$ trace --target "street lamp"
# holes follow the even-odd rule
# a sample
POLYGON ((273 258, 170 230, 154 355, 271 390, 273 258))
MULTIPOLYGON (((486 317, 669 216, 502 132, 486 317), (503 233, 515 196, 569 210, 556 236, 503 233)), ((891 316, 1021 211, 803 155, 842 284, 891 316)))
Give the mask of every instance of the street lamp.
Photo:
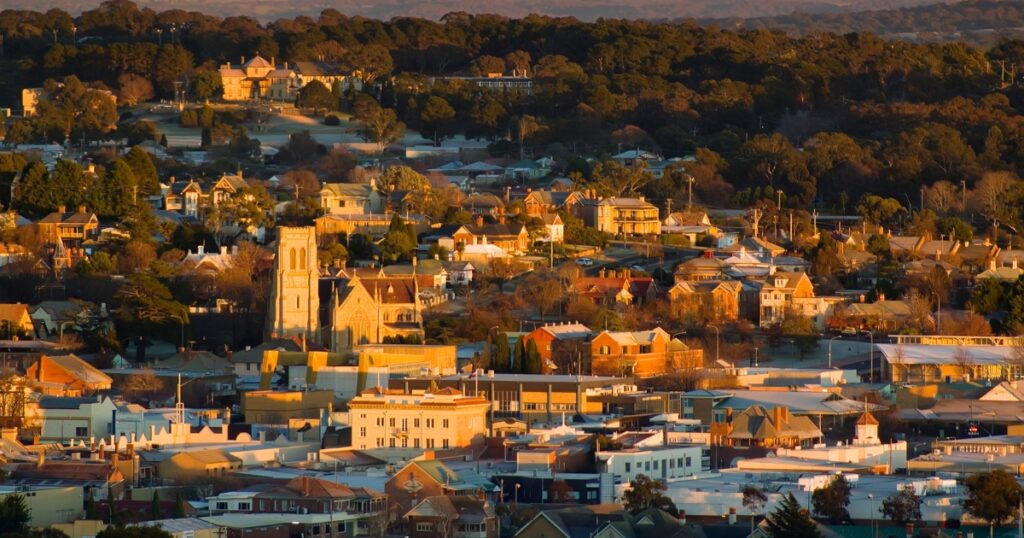
POLYGON ((514 504, 517 505, 518 503, 518 492, 522 484, 520 483, 516 483, 515 486, 514 500, 514 504))
POLYGON ((832 367, 832 345, 835 339, 842 339, 842 335, 837 335, 829 340, 828 353, 828 368, 831 369, 832 367))
POLYGON ((874 505, 873 501, 874 497, 872 493, 869 493, 867 496, 870 503, 870 507, 871 529, 871 538, 875 538, 875 522, 874 509, 874 505))
POLYGON ((870 343, 869 348, 869 383, 873 382, 874 378, 874 352, 873 335, 873 331, 868 331, 869 339, 870 343))
POLYGON ((180 338, 179 347, 183 350, 185 347, 184 330, 185 322, 182 316, 174 315, 173 314, 172 318, 178 320, 180 325, 180 338))

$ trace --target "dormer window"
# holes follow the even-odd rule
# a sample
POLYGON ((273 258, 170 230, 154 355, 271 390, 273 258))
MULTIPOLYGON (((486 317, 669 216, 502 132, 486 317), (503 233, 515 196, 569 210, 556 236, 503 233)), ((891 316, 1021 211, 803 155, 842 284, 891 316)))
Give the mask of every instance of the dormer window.
POLYGON ((776 278, 775 281, 775 287, 785 287, 786 283, 786 279, 782 278, 776 278))

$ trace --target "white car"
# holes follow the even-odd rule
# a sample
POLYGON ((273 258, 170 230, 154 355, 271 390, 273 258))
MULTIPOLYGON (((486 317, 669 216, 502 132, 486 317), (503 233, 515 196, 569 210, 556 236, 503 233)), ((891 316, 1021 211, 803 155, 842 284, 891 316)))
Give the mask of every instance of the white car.
POLYGON ((576 264, 582 266, 588 266, 586 267, 592 266, 594 262, 591 258, 587 257, 583 257, 576 260, 576 264))

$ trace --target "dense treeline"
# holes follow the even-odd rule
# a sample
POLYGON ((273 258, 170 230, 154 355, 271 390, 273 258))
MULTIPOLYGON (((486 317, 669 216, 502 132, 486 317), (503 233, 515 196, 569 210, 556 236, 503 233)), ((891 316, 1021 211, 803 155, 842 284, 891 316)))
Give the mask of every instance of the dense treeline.
MULTIPOLYGON (((0 34, 4 35, 4 66, 17 88, 71 75, 89 84, 136 95, 143 80, 157 97, 171 97, 176 81, 187 85, 193 97, 216 96, 216 66, 256 54, 283 61, 322 59, 339 63, 363 76, 368 94, 344 94, 345 105, 370 128, 371 119, 396 113, 380 122, 393 135, 398 121, 436 141, 459 133, 494 140, 493 149, 506 155, 585 152, 598 155, 637 145, 669 156, 698 155, 697 163, 689 167, 697 197, 713 204, 752 203, 782 189, 791 204, 817 203, 838 208, 853 207, 867 193, 903 200, 940 181, 972 188, 991 170, 1017 174, 1024 165, 1024 130, 1019 89, 1002 87, 994 61, 1024 62, 1024 42, 1006 41, 988 51, 958 43, 922 44, 883 40, 871 34, 817 34, 797 39, 765 30, 728 30, 694 25, 612 20, 584 23, 571 18, 478 16, 454 13, 437 22, 404 17, 382 22, 325 10, 318 18, 302 17, 263 25, 247 17, 218 18, 194 12, 142 10, 130 2, 114 0, 74 18, 62 12, 0 11, 0 34), (533 93, 484 92, 460 80, 443 80, 437 76, 514 70, 534 77, 533 93)), ((669 174, 656 182, 633 181, 633 171, 573 161, 567 171, 579 178, 646 192, 657 200, 676 195, 683 186, 681 174, 669 174)), ((1014 188, 1000 200, 1015 208, 1014 188)))
POLYGON ((1004 0, 970 0, 965 2, 937 3, 908 7, 882 9, 867 11, 850 11, 811 13, 798 11, 791 14, 757 18, 720 20, 713 21, 724 25, 783 30, 799 35, 825 32, 839 33, 858 32, 868 32, 884 35, 907 34, 920 34, 922 38, 965 39, 981 41, 1011 32, 1024 32, 1024 3, 1004 0))

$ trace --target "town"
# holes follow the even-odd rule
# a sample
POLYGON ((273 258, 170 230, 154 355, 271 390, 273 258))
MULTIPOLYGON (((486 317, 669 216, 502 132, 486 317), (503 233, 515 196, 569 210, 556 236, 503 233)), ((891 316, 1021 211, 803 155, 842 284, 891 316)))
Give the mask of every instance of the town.
POLYGON ((1005 39, 993 46, 884 40, 869 33, 789 35, 688 23, 450 14, 441 20, 351 18, 333 10, 265 23, 244 15, 225 18, 111 0, 79 13, 0 10, 0 433, 0 536, 51 538, 540 538, 769 538, 1021 536, 1024 507, 1024 246, 1018 230, 1024 224, 1022 42, 1005 39))

